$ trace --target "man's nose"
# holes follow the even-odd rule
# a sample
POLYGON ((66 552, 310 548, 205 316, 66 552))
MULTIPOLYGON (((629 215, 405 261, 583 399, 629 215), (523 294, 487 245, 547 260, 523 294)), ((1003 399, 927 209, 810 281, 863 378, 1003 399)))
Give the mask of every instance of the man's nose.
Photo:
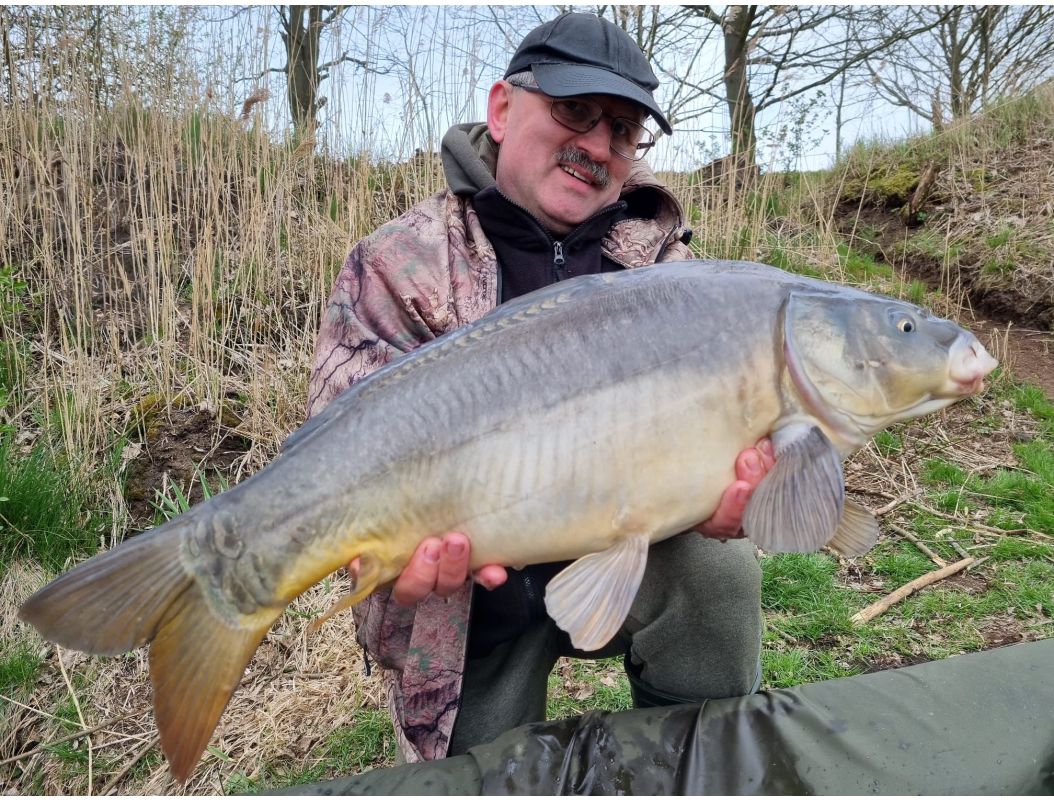
POLYGON ((601 119, 590 131, 578 134, 574 141, 576 145, 595 161, 600 162, 609 161, 611 154, 610 146, 611 136, 610 124, 607 119, 601 119))

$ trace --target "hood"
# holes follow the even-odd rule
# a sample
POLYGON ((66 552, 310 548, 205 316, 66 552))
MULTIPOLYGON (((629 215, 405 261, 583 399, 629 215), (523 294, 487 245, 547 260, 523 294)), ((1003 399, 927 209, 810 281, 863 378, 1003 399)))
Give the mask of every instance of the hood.
POLYGON ((484 189, 494 185, 498 151, 499 147, 491 137, 485 123, 465 123, 452 126, 444 136, 441 145, 441 156, 447 182, 451 190, 458 196, 471 196, 484 189))

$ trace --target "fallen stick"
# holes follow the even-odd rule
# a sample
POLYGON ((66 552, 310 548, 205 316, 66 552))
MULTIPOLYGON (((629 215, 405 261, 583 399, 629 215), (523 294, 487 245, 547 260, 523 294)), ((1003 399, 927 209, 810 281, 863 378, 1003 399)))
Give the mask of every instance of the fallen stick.
POLYGON ((116 786, 128 773, 153 747, 159 743, 159 736, 155 736, 147 742, 144 746, 139 749, 120 771, 110 778, 100 791, 99 794, 104 796, 113 791, 116 786))
POLYGON ((895 498, 888 503, 872 512, 877 517, 881 517, 890 512, 904 503, 909 501, 921 493, 922 489, 916 489, 895 498))
POLYGON ((973 529, 987 533, 1005 536, 1034 536, 1041 539, 1054 542, 1054 536, 1049 535, 1029 528, 1009 529, 998 528, 973 521, 963 519, 954 515, 939 511, 916 501, 909 503, 916 508, 932 515, 955 522, 960 527, 967 529, 973 529))
POLYGON ((896 524, 886 522, 887 526, 904 538, 910 541, 922 552, 941 568, 946 567, 948 562, 942 558, 931 549, 915 535, 906 529, 896 524))
POLYGON ((974 558, 968 557, 945 567, 923 575, 899 588, 885 597, 860 611, 851 618, 851 622, 858 625, 867 622, 883 613, 896 603, 904 599, 919 589, 948 577, 964 569, 974 562, 974 558))
POLYGON ((970 557, 970 555, 962 545, 960 545, 954 538, 949 538, 948 543, 964 558, 970 557))
POLYGON ((129 714, 106 721, 86 730, 79 730, 50 741, 37 743, 32 748, 17 755, 0 760, 0 766, 26 758, 41 750, 53 747, 65 742, 81 738, 104 730, 117 723, 131 718, 136 715, 129 714))

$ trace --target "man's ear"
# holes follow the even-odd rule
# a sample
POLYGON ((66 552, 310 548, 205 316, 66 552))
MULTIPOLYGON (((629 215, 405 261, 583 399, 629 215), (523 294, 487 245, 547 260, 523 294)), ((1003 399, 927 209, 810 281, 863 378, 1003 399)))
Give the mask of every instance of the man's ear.
POLYGON ((491 88, 488 98, 487 123, 489 134, 496 143, 501 144, 508 126, 509 113, 511 96, 513 90, 510 84, 504 81, 497 81, 491 88))

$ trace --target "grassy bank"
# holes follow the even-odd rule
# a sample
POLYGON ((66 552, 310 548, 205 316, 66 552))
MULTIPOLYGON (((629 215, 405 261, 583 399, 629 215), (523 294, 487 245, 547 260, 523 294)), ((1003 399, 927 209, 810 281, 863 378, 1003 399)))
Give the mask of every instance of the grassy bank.
MULTIPOLYGON (((0 201, 0 543, 0 781, 20 792, 67 793, 108 790, 142 794, 177 792, 156 747, 143 652, 101 660, 55 650, 14 619, 17 606, 54 573, 228 483, 233 485, 274 457, 283 439, 300 424, 314 336, 331 282, 351 242, 442 185, 435 159, 421 157, 399 165, 333 157, 321 143, 275 141, 251 124, 194 108, 159 113, 130 105, 108 113, 3 110, 0 120, 0 181, 12 189, 0 201)), ((881 513, 883 537, 873 553, 850 561, 827 554, 764 557, 765 686, 778 687, 905 664, 1052 634, 1054 574, 1054 403, 1042 389, 1017 384, 1005 370, 985 396, 883 434, 847 465, 848 486, 858 500, 881 513), (961 572, 860 625, 852 616, 906 582, 967 557, 975 560, 961 572)), ((766 176, 751 190, 696 174, 667 176, 691 216, 697 252, 704 257, 751 259, 912 299, 970 321, 965 267, 1001 257, 1014 284, 1041 285, 1047 250, 1030 219, 1000 233, 1003 164, 1047 113, 1041 104, 991 124, 994 132, 858 149, 830 173, 766 176), (929 162, 942 159, 953 168, 912 221, 900 213, 929 162), (953 226, 955 197, 960 211, 977 203, 997 221, 966 231, 953 226), (942 265, 938 278, 911 269, 923 251, 942 265), (982 177, 956 164, 990 164, 982 177), (1000 126, 1020 125, 1025 133, 1002 136, 1000 126)), ((259 650, 186 793, 244 792, 392 763, 393 746, 377 675, 366 676, 345 615, 309 641, 305 624, 349 588, 339 575, 300 598, 259 650)), ((628 688, 615 663, 561 664, 551 677, 553 715, 629 706, 628 688)))

